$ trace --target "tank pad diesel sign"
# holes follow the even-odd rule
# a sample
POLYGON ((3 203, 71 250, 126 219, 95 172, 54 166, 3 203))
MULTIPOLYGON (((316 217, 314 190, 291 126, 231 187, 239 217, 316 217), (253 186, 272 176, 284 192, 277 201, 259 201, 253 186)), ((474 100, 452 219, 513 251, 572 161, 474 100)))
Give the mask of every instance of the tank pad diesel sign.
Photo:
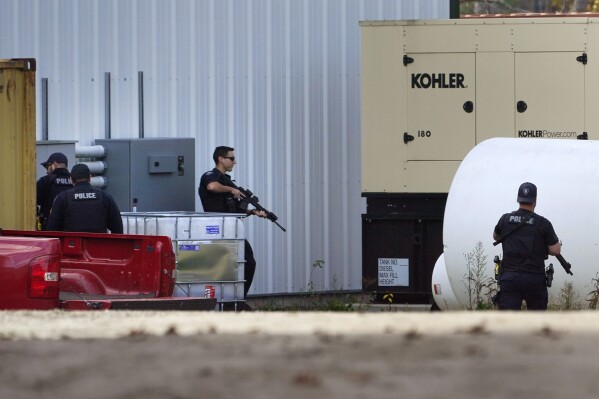
POLYGON ((409 286, 409 259, 405 258, 378 258, 378 286, 409 286))
POLYGON ((464 75, 460 73, 413 73, 411 76, 411 88, 421 89, 438 88, 467 88, 464 84, 464 75))

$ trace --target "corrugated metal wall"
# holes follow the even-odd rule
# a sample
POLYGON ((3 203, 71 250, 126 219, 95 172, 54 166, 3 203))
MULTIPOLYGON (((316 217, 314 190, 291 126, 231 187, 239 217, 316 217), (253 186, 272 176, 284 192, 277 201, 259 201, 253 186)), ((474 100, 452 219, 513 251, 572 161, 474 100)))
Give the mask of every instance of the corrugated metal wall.
MULTIPOLYGON (((196 180, 213 165, 211 154, 215 145, 235 146, 238 163, 233 175, 239 184, 251 188, 265 206, 275 212, 288 230, 285 234, 268 221, 251 218, 247 221, 248 236, 253 245, 259 267, 250 293, 277 293, 306 291, 311 280, 316 290, 361 289, 361 216, 366 206, 360 195, 360 44, 358 20, 449 18, 449 0, 205 0, 0 0, 0 58, 35 57, 38 62, 38 110, 41 110, 40 79, 48 78, 48 139, 77 140, 83 146, 105 136, 105 72, 111 73, 111 138, 139 137, 138 100, 138 71, 144 71, 144 137, 196 137, 196 180), (322 259, 325 267, 313 269, 313 262, 322 259)), ((38 112, 38 139, 42 139, 42 112, 38 112)), ((158 191, 155 195, 174 195, 158 191)))

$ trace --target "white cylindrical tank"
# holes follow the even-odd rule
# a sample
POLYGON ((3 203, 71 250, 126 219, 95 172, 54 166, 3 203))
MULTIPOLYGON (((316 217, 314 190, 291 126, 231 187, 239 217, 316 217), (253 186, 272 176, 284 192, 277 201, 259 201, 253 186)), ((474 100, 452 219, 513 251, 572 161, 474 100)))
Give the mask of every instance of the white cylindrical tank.
MULTIPOLYGON (((476 255, 477 244, 479 248, 478 259, 484 259, 485 276, 490 278, 494 276, 493 256, 502 254, 501 245, 493 246, 492 232, 501 215, 518 209, 517 192, 521 182, 533 182, 538 188, 536 213, 550 220, 562 244, 562 254, 572 266, 573 276, 567 275, 555 257, 550 256, 545 265, 553 263, 555 270, 553 284, 549 291, 549 302, 555 302, 566 282, 571 282, 575 294, 584 307, 586 297, 594 288, 593 279, 598 277, 599 241, 599 141, 548 139, 494 138, 482 142, 470 151, 459 167, 450 188, 444 216, 443 238, 444 246, 444 263, 449 283, 459 305, 450 307, 455 310, 469 308, 469 297, 464 283, 468 270, 467 256, 476 255)), ((434 272, 432 284, 448 284, 435 281, 434 272)))
POLYGON ((441 310, 461 309, 461 304, 457 299, 450 283, 444 259, 444 254, 441 254, 437 260, 434 266, 432 277, 433 284, 432 285, 432 291, 435 302, 441 310))

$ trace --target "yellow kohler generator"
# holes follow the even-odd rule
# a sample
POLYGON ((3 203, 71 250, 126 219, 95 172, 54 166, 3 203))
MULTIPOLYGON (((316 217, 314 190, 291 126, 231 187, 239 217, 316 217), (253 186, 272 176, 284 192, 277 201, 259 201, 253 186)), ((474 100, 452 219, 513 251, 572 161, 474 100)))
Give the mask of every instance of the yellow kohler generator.
MULTIPOLYGON (((444 208, 452 179, 462 159, 478 143, 491 137, 514 137, 537 140, 550 139, 573 140, 599 139, 599 16, 572 17, 556 16, 533 18, 478 18, 424 21, 361 21, 362 57, 362 196, 366 198, 367 210, 363 217, 363 291, 376 292, 378 302, 431 303, 431 275, 435 262, 443 250, 442 232, 444 208)), ((476 204, 464 204, 464 213, 476 218, 476 204)))

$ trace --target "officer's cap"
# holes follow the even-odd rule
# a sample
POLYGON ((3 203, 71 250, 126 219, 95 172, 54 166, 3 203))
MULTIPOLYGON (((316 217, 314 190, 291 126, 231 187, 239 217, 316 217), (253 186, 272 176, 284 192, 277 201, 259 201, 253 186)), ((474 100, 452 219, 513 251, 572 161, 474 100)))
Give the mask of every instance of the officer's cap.
POLYGON ((71 171, 71 178, 74 180, 85 179, 89 178, 91 173, 89 167, 85 164, 81 163, 77 163, 79 164, 74 165, 71 171))
POLYGON ((64 153, 59 152, 55 152, 57 153, 53 153, 49 156, 48 160, 40 164, 45 168, 47 168, 50 164, 55 162, 58 163, 63 164, 68 167, 68 162, 67 158, 64 153))
POLYGON ((526 182, 521 184, 518 191, 517 202, 520 203, 532 203, 536 201, 537 193, 537 188, 534 184, 529 182, 526 182))

